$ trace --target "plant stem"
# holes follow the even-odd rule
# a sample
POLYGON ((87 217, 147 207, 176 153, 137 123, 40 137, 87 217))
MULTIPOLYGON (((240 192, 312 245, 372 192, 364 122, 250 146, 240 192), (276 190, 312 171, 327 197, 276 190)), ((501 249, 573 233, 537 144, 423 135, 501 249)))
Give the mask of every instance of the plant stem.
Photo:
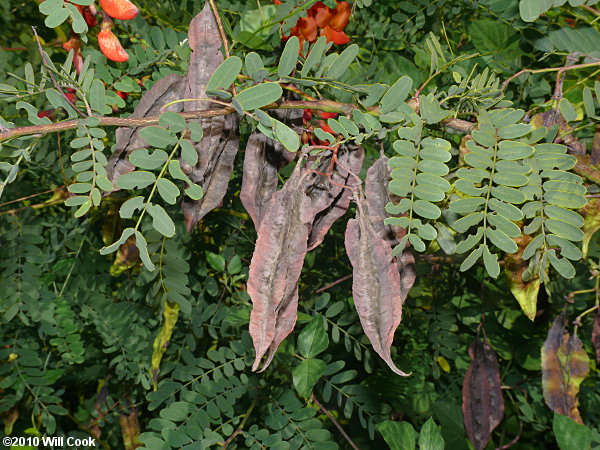
POLYGON ((246 423, 257 403, 258 399, 258 397, 257 396, 246 412, 244 417, 242 421, 238 427, 232 435, 224 442, 223 446, 224 450, 229 444, 233 442, 237 435, 241 433, 246 423))
POLYGON ((312 396, 312 401, 323 411, 336 427, 352 448, 356 450, 360 450, 348 435, 332 414, 321 404, 313 393, 312 396))
POLYGON ((502 87, 503 91, 507 87, 510 82, 521 75, 527 73, 535 74, 538 73, 559 72, 559 77, 566 71, 582 69, 592 67, 600 66, 600 62, 594 62, 592 63, 587 63, 568 66, 551 68, 539 69, 523 69, 508 78, 503 82, 502 87))

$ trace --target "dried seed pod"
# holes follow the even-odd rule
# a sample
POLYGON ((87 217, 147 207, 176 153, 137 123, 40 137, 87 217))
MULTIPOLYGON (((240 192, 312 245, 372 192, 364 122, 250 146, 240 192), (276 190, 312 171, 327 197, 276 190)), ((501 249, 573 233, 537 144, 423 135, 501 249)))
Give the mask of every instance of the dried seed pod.
POLYGON ((463 403, 462 407, 467 435, 477 450, 481 450, 485 448, 491 436, 492 432, 501 422, 504 414, 504 405, 501 388, 501 381, 498 363, 495 352, 489 344, 477 338, 469 347, 469 353, 471 360, 471 364, 465 376, 462 392, 463 403))
MULTIPOLYGON (((278 182, 277 172, 291 162, 297 154, 287 151, 279 142, 272 139, 257 130, 250 135, 246 146, 243 171, 243 178, 240 195, 240 200, 251 217, 257 230, 266 207, 276 189, 278 182)), ((300 110, 288 110, 278 111, 270 111, 282 122, 294 128, 295 123, 303 116, 300 110)))
POLYGON ((297 284, 307 250, 307 241, 313 217, 310 199, 304 191, 303 185, 306 174, 298 164, 292 175, 281 190, 272 195, 258 230, 258 237, 250 266, 247 290, 253 304, 250 320, 250 333, 253 339, 256 355, 253 370, 258 370, 262 356, 269 352, 268 359, 262 370, 266 368, 281 341, 287 336, 293 327, 297 297, 297 284))
POLYGON ((345 235, 345 242, 346 250, 353 268, 353 293, 354 301, 363 329, 374 349, 395 373, 404 376, 409 376, 396 367, 391 357, 391 348, 395 331, 400 324, 404 299, 401 294, 402 287, 398 265, 392 254, 389 244, 378 236, 369 219, 368 207, 365 199, 360 193, 356 198, 358 208, 356 218, 349 220, 345 235))
MULTIPOLYGON (((201 185, 205 195, 199 200, 195 201, 185 198, 182 205, 188 231, 210 211, 219 205, 226 192, 233 168, 233 163, 239 147, 239 116, 231 115, 208 118, 201 121, 204 133, 201 141, 194 145, 198 154, 198 163, 192 167, 181 161, 182 169, 194 183, 201 185)), ((188 33, 190 47, 192 50, 184 95, 184 98, 197 99, 206 97, 205 88, 210 78, 224 59, 220 51, 221 41, 217 23, 207 1, 204 8, 191 22, 188 33)), ((196 111, 210 108, 212 104, 197 100, 184 103, 184 111, 196 111)))
POLYGON ((290 161, 289 157, 293 158, 295 154, 288 151, 280 144, 275 142, 259 131, 255 131, 250 136, 246 146, 243 171, 243 178, 240 196, 241 201, 254 223, 256 229, 258 229, 266 207, 276 189, 278 183, 277 172, 290 161))
POLYGON ((101 51, 107 58, 113 61, 118 62, 124 62, 128 60, 128 55, 122 46, 120 42, 110 29, 102 29, 98 34, 98 44, 101 51))
MULTIPOLYGON (((151 89, 145 92, 130 117, 136 119, 141 118, 146 116, 157 115, 165 111, 181 112, 184 109, 182 103, 176 103, 165 108, 161 108, 168 103, 183 98, 185 85, 185 79, 175 74, 171 74, 156 82, 151 89)), ((139 135, 141 128, 130 128, 122 127, 117 129, 116 134, 116 143, 113 153, 110 158, 106 169, 110 180, 115 184, 116 179, 125 173, 130 172, 136 168, 129 161, 127 157, 133 150, 149 147, 146 143, 139 135)))
POLYGON ((100 0, 100 5, 103 11, 107 14, 114 19, 123 20, 130 20, 134 18, 138 15, 139 11, 135 4, 134 4, 128 0, 100 0))
MULTIPOLYGON (((365 194, 367 201, 370 221, 373 227, 380 238, 387 242, 390 247, 396 246, 401 240, 407 231, 403 228, 395 226, 385 225, 384 221, 388 216, 385 206, 391 199, 388 187, 391 178, 388 166, 388 158, 382 154, 378 160, 369 168, 365 181, 365 194)), ((403 299, 406 298, 416 279, 416 274, 414 266, 415 262, 414 256, 408 247, 396 258, 401 277, 401 295, 403 299)), ((396 203, 400 200, 393 200, 396 203)))
MULTIPOLYGON (((309 192, 319 192, 318 196, 313 195, 313 210, 315 216, 308 244, 308 250, 312 250, 322 243, 327 233, 335 221, 344 215, 349 206, 353 189, 357 187, 358 181, 348 170, 356 174, 360 172, 364 158, 364 150, 359 146, 348 146, 338 152, 338 161, 333 170, 331 180, 319 180, 328 188, 317 191, 314 186, 309 187, 309 192)), ((328 166, 329 160, 326 160, 328 166)))

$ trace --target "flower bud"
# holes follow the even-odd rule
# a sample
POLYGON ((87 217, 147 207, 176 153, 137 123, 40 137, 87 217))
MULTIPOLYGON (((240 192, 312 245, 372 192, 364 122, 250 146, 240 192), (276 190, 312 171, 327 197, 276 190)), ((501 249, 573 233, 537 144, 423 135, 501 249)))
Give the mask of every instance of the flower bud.
POLYGON ((100 0, 100 5, 104 12, 114 19, 123 20, 129 20, 135 18, 139 12, 139 10, 133 3, 128 0, 100 0))
POLYGON ((116 62, 123 62, 128 60, 128 55, 117 38, 110 29, 104 29, 98 33, 98 42, 100 49, 105 56, 109 59, 116 62))

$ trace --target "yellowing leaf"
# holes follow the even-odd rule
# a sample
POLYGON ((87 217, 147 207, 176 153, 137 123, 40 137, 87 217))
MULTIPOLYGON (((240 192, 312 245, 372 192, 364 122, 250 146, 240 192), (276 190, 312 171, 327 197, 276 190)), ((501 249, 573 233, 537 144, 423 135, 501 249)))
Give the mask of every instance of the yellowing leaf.
POLYGON ((523 311, 528 318, 533 321, 535 319, 537 308, 537 299, 541 281, 537 275, 527 281, 523 280, 523 274, 528 266, 528 262, 522 259, 523 252, 531 240, 530 236, 525 235, 515 240, 519 248, 517 252, 513 254, 505 254, 505 272, 510 290, 513 295, 517 300, 523 311))
POLYGON ((576 334, 571 336, 566 329, 568 315, 564 312, 555 318, 542 349, 542 384, 545 402, 554 412, 567 416, 578 423, 583 424, 578 408, 578 399, 579 387, 589 372, 589 358, 576 334))

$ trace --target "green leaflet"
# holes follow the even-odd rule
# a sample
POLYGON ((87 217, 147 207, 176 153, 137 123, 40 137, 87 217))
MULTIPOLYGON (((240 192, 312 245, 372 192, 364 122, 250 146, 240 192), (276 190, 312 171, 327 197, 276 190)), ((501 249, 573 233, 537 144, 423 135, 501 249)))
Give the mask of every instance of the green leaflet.
POLYGON ((223 61, 210 78, 206 86, 206 91, 212 91, 228 89, 240 73, 242 66, 242 62, 240 58, 236 56, 232 56, 223 61))
POLYGON ((239 104, 243 110, 247 111, 257 109, 273 103, 281 98, 283 92, 281 87, 276 83, 263 83, 246 89, 242 91, 236 96, 234 98, 239 104))

